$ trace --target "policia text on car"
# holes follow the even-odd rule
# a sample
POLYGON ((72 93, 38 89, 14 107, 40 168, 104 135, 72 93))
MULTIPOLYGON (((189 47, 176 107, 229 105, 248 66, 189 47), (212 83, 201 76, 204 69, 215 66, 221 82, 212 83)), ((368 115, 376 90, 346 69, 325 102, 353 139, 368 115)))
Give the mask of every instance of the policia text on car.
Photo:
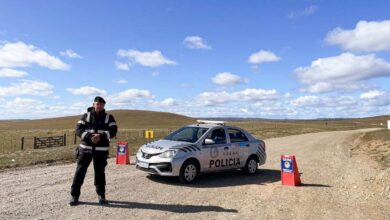
POLYGON ((89 164, 93 161, 95 177, 95 182, 94 182, 98 196, 99 204, 106 204, 105 193, 105 187, 106 183, 105 174, 105 169, 109 152, 110 138, 115 137, 118 129, 115 120, 113 116, 105 112, 104 108, 105 104, 105 100, 99 96, 94 99, 93 107, 88 108, 88 112, 82 115, 81 119, 77 122, 76 133, 81 139, 81 143, 76 149, 77 166, 71 189, 71 195, 70 206, 78 205, 79 203, 80 190, 84 180, 89 164))

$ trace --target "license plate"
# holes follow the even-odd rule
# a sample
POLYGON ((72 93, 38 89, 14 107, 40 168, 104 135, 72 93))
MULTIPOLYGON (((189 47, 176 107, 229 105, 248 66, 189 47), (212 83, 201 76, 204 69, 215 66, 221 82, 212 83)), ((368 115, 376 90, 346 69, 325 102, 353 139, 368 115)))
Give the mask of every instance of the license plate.
POLYGON ((149 164, 147 162, 139 161, 138 161, 137 165, 144 168, 149 168, 149 164))

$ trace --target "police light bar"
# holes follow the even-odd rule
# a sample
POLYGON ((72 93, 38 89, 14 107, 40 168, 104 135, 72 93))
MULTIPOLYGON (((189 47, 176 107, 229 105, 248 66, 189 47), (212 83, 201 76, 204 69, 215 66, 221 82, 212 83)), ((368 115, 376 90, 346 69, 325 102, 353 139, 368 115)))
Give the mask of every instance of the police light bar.
POLYGON ((196 121, 200 124, 215 124, 220 125, 224 125, 227 123, 224 121, 218 121, 204 120, 198 120, 196 121))

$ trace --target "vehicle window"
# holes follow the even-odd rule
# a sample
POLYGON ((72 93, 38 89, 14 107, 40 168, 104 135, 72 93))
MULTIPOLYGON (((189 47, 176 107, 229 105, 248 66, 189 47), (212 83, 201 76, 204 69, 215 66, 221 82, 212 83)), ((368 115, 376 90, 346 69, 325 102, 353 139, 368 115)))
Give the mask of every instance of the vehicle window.
POLYGON ((206 137, 209 139, 211 139, 215 141, 215 144, 224 144, 228 143, 226 141, 226 134, 224 129, 223 128, 219 128, 214 130, 206 137))
POLYGON ((184 127, 175 131, 164 138, 165 140, 182 141, 194 143, 208 130, 208 128, 198 127, 184 127))
POLYGON ((240 142, 244 142, 248 141, 248 139, 245 134, 241 131, 237 129, 235 129, 229 128, 228 131, 231 142, 231 143, 240 142))

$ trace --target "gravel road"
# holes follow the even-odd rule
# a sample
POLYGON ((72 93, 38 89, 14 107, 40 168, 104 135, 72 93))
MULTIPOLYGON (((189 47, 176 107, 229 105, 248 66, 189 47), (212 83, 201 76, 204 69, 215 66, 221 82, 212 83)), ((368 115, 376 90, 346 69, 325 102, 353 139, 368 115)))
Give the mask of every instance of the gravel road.
POLYGON ((0 171, 0 219, 161 219, 320 219, 390 219, 389 169, 381 168, 365 154, 351 155, 350 149, 356 142, 358 136, 373 129, 363 130, 313 133, 266 140, 268 160, 255 176, 248 176, 238 171, 202 175, 193 185, 182 185, 174 178, 152 177, 135 169, 134 165, 116 165, 114 159, 110 159, 107 169, 107 197, 109 204, 105 206, 98 205, 93 182, 93 167, 90 166, 80 197, 82 204, 76 207, 69 207, 69 191, 76 164, 45 166, 38 166, 0 171), (280 179, 280 154, 292 154, 296 156, 303 185, 299 187, 282 186, 280 179))

